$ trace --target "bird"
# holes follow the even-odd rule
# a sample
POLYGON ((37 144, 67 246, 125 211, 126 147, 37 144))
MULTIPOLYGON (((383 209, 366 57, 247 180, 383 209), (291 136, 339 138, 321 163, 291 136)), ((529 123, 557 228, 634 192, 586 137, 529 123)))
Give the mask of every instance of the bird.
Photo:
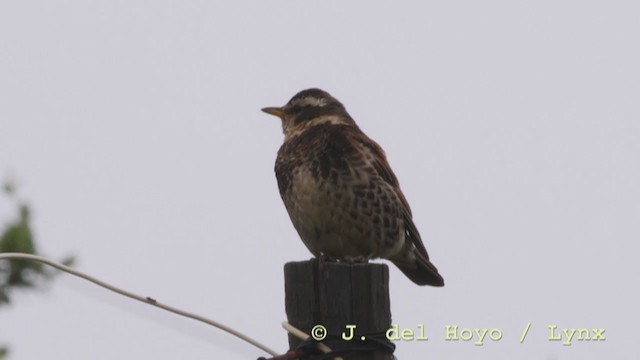
POLYGON ((430 260, 418 230, 414 223, 411 209, 388 162, 384 150, 360 129, 343 104, 327 92, 316 87, 298 92, 284 106, 262 108, 263 112, 280 118, 284 137, 283 143, 278 151, 274 169, 280 194, 291 221, 301 239, 311 253, 318 259, 350 263, 360 263, 379 258, 388 259, 400 269, 410 280, 419 285, 444 286, 444 280, 430 260))

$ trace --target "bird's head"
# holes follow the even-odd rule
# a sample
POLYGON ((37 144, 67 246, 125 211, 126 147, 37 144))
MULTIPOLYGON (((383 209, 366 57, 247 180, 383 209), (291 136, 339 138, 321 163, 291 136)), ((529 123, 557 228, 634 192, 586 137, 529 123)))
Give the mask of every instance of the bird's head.
POLYGON ((313 126, 328 123, 339 125, 347 125, 356 126, 355 121, 351 118, 342 104, 328 93, 319 89, 314 88, 301 91, 297 94, 285 105, 281 107, 271 107, 263 108, 262 111, 278 117, 282 120, 282 126, 285 139, 292 137, 301 133, 305 130, 313 126))

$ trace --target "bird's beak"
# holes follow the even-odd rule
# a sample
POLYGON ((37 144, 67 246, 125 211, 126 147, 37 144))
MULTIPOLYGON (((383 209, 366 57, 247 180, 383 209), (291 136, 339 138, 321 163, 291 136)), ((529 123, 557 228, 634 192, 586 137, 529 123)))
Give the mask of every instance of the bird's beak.
POLYGON ((282 108, 278 107, 267 107, 260 110, 268 114, 276 116, 282 119, 284 118, 284 111, 282 108))

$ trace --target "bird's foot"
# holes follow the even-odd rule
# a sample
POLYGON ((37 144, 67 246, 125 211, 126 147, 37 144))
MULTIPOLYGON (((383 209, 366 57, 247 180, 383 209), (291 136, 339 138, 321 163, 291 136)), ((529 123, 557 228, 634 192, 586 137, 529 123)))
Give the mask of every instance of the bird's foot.
POLYGON ((344 258, 344 262, 351 264, 356 263, 369 263, 367 262, 371 259, 369 257, 365 256, 349 256, 344 258))
POLYGON ((316 257, 318 261, 318 262, 322 263, 327 262, 335 262, 339 261, 335 258, 324 253, 321 253, 320 255, 316 257))

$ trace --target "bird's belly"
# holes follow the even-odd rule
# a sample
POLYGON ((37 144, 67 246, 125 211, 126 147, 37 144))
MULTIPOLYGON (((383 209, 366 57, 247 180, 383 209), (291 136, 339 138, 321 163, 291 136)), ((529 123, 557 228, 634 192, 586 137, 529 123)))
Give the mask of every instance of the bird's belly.
POLYGON ((293 174, 291 188, 283 197, 291 219, 304 243, 315 256, 323 255, 342 260, 354 257, 364 257, 368 258, 385 257, 390 250, 385 241, 395 248, 401 235, 399 228, 391 234, 383 228, 382 213, 382 207, 379 202, 375 204, 368 204, 363 195, 354 191, 354 187, 367 185, 353 183, 340 178, 321 180, 314 176, 309 169, 299 168, 293 174), (372 222, 375 217, 379 218, 376 223, 372 222))

